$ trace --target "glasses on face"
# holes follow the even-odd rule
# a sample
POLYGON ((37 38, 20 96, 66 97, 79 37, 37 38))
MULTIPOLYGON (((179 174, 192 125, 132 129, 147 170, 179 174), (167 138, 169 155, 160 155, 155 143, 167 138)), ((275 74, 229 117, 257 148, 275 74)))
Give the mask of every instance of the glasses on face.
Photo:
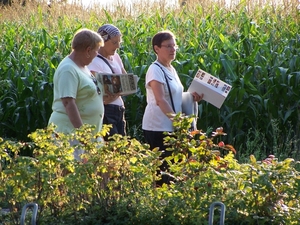
POLYGON ((116 46, 121 46, 122 42, 123 41, 115 41, 111 40, 112 44, 116 46))
POLYGON ((101 93, 101 91, 99 87, 98 86, 98 82, 96 78, 94 77, 92 77, 92 79, 94 83, 96 86, 98 95, 102 94, 101 93))
POLYGON ((174 50, 172 49, 177 50, 179 48, 178 45, 174 45, 168 44, 170 45, 161 45, 161 47, 164 47, 168 49, 169 50, 174 50))

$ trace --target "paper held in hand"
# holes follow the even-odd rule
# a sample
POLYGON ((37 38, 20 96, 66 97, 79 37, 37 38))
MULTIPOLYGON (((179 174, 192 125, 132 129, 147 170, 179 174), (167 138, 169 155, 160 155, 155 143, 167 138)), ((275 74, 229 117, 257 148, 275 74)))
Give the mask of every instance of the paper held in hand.
POLYGON ((98 73, 94 73, 94 76, 95 74, 97 80, 102 84, 106 95, 109 93, 114 94, 118 93, 121 95, 127 95, 132 94, 137 92, 137 88, 138 76, 133 74, 116 74, 98 73))
POLYGON ((200 96, 202 93, 204 94, 203 99, 204 100, 219 108, 221 107, 225 99, 230 91, 232 87, 232 86, 228 84, 208 73, 200 69, 199 69, 196 74, 188 90, 189 93, 197 92, 200 96))

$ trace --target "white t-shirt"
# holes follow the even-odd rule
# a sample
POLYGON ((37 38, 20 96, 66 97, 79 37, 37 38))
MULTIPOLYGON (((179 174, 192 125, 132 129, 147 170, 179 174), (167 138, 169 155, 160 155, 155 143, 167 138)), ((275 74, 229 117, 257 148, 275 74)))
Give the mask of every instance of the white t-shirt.
MULTIPOLYGON (((97 56, 93 60, 88 66, 89 70, 92 71, 104 73, 108 73, 112 74, 113 73, 111 69, 106 63, 103 59, 102 59, 97 56)), ((109 63, 111 66, 115 74, 122 74, 122 68, 124 68, 122 61, 118 53, 115 53, 111 58, 111 60, 110 60, 106 58, 109 63)), ((119 97, 114 101, 108 104, 120 105, 118 106, 124 106, 124 103, 122 97, 119 97)))
POLYGON ((163 69, 167 77, 171 92, 176 113, 181 112, 182 96, 183 90, 183 86, 181 82, 175 69, 172 66, 172 71, 169 70, 157 61, 154 62, 157 63, 161 66, 161 69, 158 65, 152 64, 149 68, 146 74, 146 81, 145 88, 146 86, 147 104, 143 117, 142 128, 143 130, 154 131, 173 131, 172 121, 162 112, 160 108, 156 103, 155 97, 152 89, 149 85, 149 81, 155 80, 163 84, 164 86, 165 97, 169 103, 172 108, 172 106, 168 88, 166 81, 165 76, 162 70, 163 69))

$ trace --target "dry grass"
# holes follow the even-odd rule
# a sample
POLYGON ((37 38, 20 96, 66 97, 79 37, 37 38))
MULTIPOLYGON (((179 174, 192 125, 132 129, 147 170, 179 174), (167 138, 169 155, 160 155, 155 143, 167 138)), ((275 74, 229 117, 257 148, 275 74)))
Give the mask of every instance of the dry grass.
POLYGON ((20 4, 16 3, 9 7, 4 7, 0 8, 0 20, 5 21, 28 21, 39 14, 39 18, 35 18, 43 21, 48 20, 53 22, 59 18, 65 17, 70 18, 74 18, 78 21, 89 21, 91 17, 106 18, 105 11, 108 13, 113 20, 117 20, 125 18, 135 18, 141 15, 150 15, 156 13, 160 13, 162 16, 170 12, 179 13, 183 11, 186 13, 194 13, 206 15, 213 14, 216 8, 222 10, 235 12, 243 9, 247 11, 247 13, 256 15, 259 12, 263 12, 274 13, 293 16, 299 14, 299 4, 298 0, 235 0, 228 1, 226 0, 178 0, 177 4, 170 4, 170 1, 166 0, 162 0, 157 2, 150 2, 146 0, 137 1, 131 4, 125 4, 123 0, 118 0, 112 5, 105 5, 103 6, 95 4, 94 6, 84 9, 82 4, 78 2, 71 5, 64 3, 52 3, 51 7, 48 6, 46 1, 40 1, 40 3, 33 3, 33 1, 28 2, 25 7, 21 6, 20 4))
POLYGON ((89 17, 89 13, 87 11, 83 10, 82 11, 82 7, 76 5, 62 4, 52 4, 50 8, 46 2, 36 3, 30 2, 28 3, 27 3, 25 7, 19 4, 15 3, 10 6, 2 6, 1 10, 0 19, 4 21, 4 20, 9 21, 25 21, 31 19, 31 18, 34 14, 35 16, 39 14, 44 15, 50 15, 57 18, 66 16, 67 17, 75 17, 75 16, 79 19, 85 19, 89 17))

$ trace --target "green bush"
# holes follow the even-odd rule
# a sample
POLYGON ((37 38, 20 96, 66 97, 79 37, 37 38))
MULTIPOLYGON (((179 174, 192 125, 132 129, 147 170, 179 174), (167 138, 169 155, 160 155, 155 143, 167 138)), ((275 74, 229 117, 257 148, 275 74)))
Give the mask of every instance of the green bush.
POLYGON ((100 134, 92 135, 93 127, 87 125, 70 135, 56 133, 53 126, 44 129, 40 129, 30 134, 31 143, 23 143, 1 140, 0 144, 1 154, 1 174, 0 200, 2 207, 10 209, 10 213, 0 218, 7 225, 18 224, 21 207, 28 202, 35 202, 39 205, 38 224, 122 224, 126 225, 143 224, 149 225, 156 224, 192 225, 207 224, 210 204, 216 201, 222 201, 226 206, 226 224, 298 224, 300 216, 299 198, 300 190, 300 173, 294 168, 297 163, 292 159, 287 159, 280 161, 273 157, 260 162, 256 161, 255 157, 251 156, 249 162, 244 164, 239 164, 234 156, 236 150, 230 145, 223 144, 222 139, 226 135, 220 127, 213 132, 205 134, 201 131, 188 132, 188 128, 192 118, 181 117, 177 115, 173 124, 177 128, 171 137, 164 139, 170 146, 167 150, 173 152, 172 156, 165 159, 170 165, 170 173, 175 179, 174 183, 160 187, 155 187, 155 180, 159 178, 156 174, 158 167, 162 162, 159 158, 160 154, 159 149, 150 150, 148 145, 142 144, 133 138, 116 135, 107 143, 95 141, 100 134), (74 161, 71 153, 78 148, 85 150, 82 162, 74 161), (33 157, 19 156, 19 152, 28 144, 33 148, 33 157), (79 140, 77 145, 70 145, 69 140, 79 140))

